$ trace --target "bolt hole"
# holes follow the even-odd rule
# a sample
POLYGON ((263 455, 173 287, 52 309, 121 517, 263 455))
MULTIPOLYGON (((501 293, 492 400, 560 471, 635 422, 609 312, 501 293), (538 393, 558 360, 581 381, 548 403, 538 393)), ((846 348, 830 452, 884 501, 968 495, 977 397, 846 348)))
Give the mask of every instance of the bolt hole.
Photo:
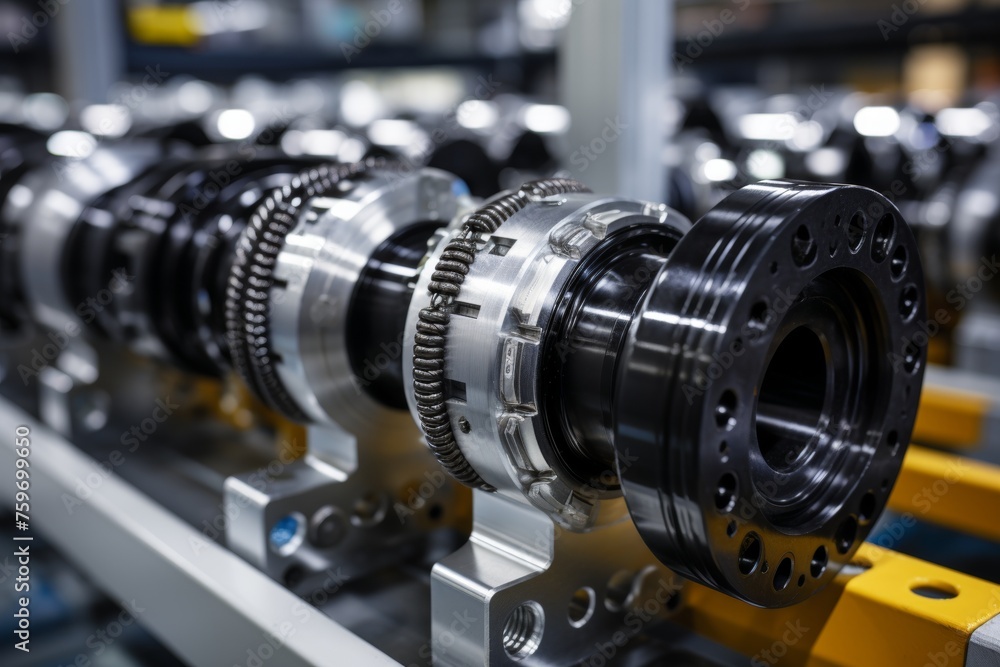
POLYGON ((859 211, 853 215, 846 229, 846 234, 849 247, 852 253, 856 253, 861 247, 864 241, 866 233, 867 221, 864 213, 859 211))
POLYGON ((781 591, 786 588, 791 578, 793 567, 793 562, 791 558, 786 556, 781 560, 774 573, 772 581, 772 585, 775 591, 781 591))
POLYGON ((815 551, 810 562, 810 575, 814 578, 819 579, 824 573, 828 564, 828 554, 825 546, 820 545, 815 551))
POLYGON ((920 348, 912 341, 907 341, 903 349, 903 367, 906 372, 912 374, 916 372, 920 366, 920 348))
POLYGON ((893 214, 885 214, 876 225, 873 235, 871 250, 871 256, 874 261, 880 263, 885 260, 888 255, 894 237, 895 229, 895 220, 893 214))
POLYGON ((762 301, 758 301, 752 305, 749 315, 749 325, 758 329, 763 329, 767 327, 769 316, 768 308, 766 302, 762 301))
POLYGON ((909 321, 916 313, 919 301, 919 292, 916 286, 912 284, 907 284, 900 293, 899 306, 899 314, 902 318, 904 322, 909 321))
POLYGON ((433 504, 428 511, 428 516, 431 521, 439 521, 443 517, 444 511, 443 507, 439 504, 433 504))
POLYGON ((636 576, 634 572, 627 570, 619 570, 610 577, 607 586, 607 590, 604 602, 605 606, 610 612, 617 613, 622 612, 627 605, 631 596, 633 596, 636 583, 636 576))
POLYGON ((729 453, 728 444, 726 440, 720 441, 719 450, 720 457, 722 462, 725 463, 729 461, 729 453))
POLYGON ((791 248, 793 261, 800 267, 806 267, 812 264, 816 257, 817 253, 816 244, 809 229, 804 225, 800 225, 792 239, 791 248))
POLYGON ((458 421, 459 430, 463 433, 469 433, 471 430, 471 426, 468 420, 464 417, 460 417, 458 421))
POLYGON ((734 537, 736 533, 738 528, 737 524, 735 520, 730 520, 728 524, 727 523, 726 533, 729 538, 734 537))
POLYGON ((718 426, 728 431, 733 429, 736 424, 735 412, 737 405, 737 398, 735 393, 731 390, 726 390, 721 394, 715 413, 716 422, 718 426))
POLYGON ((933 582, 913 585, 910 589, 913 593, 919 596, 931 599, 940 600, 956 598, 959 592, 955 586, 942 582, 933 582))
POLYGON ((861 524, 868 524, 874 517, 876 509, 876 498, 874 492, 868 491, 863 496, 859 505, 859 512, 858 516, 861 524))
POLYGON ((863 495, 859 504, 858 517, 860 525, 866 525, 871 522, 875 515, 876 511, 876 498, 874 492, 870 490, 863 495))
POLYGON ((772 261, 770 264, 769 269, 771 274, 773 275, 777 274, 779 265, 777 261, 772 261))
POLYGON ((754 533, 751 532, 746 536, 741 544, 738 555, 738 568, 741 574, 748 575, 754 571, 760 562, 762 554, 762 546, 760 538, 754 533))
POLYGON ((730 472, 725 472, 718 481, 714 500, 717 508, 720 512, 727 512, 731 510, 735 504, 736 500, 737 480, 734 474, 730 472))
POLYGON ((351 521, 355 526, 364 527, 371 527, 379 524, 384 520, 388 510, 388 499, 384 494, 372 493, 368 493, 357 500, 354 505, 351 517, 351 521))
POLYGON ((897 430, 891 430, 886 436, 886 445, 889 449, 892 456, 897 456, 900 446, 897 430))
POLYGON ((595 606, 596 596, 594 590, 589 587, 581 587, 574 592, 570 600, 568 607, 568 616, 570 624, 576 628, 582 627, 589 621, 593 614, 595 606))
POLYGON ((837 550, 840 554, 845 554, 849 551, 857 536, 858 525, 857 518, 852 515, 844 519, 839 527, 835 536, 835 542, 837 550))
POLYGON ((797 581, 797 586, 799 587, 803 587, 806 580, 806 578, 804 574, 800 574, 800 575, 797 581))
POLYGON ((532 600, 520 605, 509 614, 504 624, 502 643, 505 651, 509 657, 515 660, 521 660, 535 653, 539 647, 544 627, 544 613, 540 605, 532 600))
POLYGON ((838 248, 838 244, 835 242, 831 242, 828 247, 828 253, 831 258, 835 257, 837 253, 838 248))
POLYGON ((893 278, 900 278, 905 271, 907 263, 907 252, 905 247, 899 244, 896 248, 891 259, 890 266, 890 272, 893 278))

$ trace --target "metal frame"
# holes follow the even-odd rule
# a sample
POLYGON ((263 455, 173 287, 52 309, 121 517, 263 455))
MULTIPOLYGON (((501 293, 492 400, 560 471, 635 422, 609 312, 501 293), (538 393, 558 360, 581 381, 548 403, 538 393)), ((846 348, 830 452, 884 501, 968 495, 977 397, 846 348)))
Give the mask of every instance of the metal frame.
MULTIPOLYGON (((6 434, 0 447, 0 469, 13 470, 15 427, 26 424, 31 430, 31 522, 41 532, 112 597, 141 610, 136 618, 155 636, 188 663, 210 667, 246 663, 249 653, 273 654, 266 664, 296 667, 332 665, 399 665, 382 653, 289 592, 231 552, 220 547, 115 475, 103 475, 94 461, 6 400, 0 400, 0 433, 6 434)), ((3 475, 0 486, 6 498, 14 497, 14 475, 3 475)))

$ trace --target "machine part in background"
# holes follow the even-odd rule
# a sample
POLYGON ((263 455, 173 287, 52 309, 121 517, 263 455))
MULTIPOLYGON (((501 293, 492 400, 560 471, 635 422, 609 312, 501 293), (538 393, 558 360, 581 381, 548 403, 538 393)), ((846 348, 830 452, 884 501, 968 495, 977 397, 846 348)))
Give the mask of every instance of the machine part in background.
MULTIPOLYGON (((295 185, 272 195, 260 210, 271 222, 256 218, 243 237, 261 238, 268 247, 234 267, 229 283, 231 299, 236 292, 235 272, 254 278, 242 291, 255 297, 231 300, 244 305, 242 322, 249 333, 246 373, 257 379, 272 374, 264 395, 273 398, 277 386, 306 420, 318 425, 309 429, 309 456, 287 464, 282 475, 263 481, 250 475, 228 478, 225 489, 227 501, 245 509, 228 526, 226 537, 231 548, 279 580, 294 586, 311 575, 335 568, 344 580, 420 554, 426 547, 428 529, 458 525, 467 519, 456 496, 469 493, 441 472, 402 405, 402 321, 417 271, 433 232, 471 206, 462 181, 446 173, 427 169, 407 177, 386 169, 366 171, 345 166, 342 179, 333 179, 309 195, 293 194, 295 185), (432 500, 412 491, 429 482, 434 489, 432 500), (270 223, 268 234, 255 237, 270 223)), ((283 401, 273 401, 287 416, 295 418, 283 401)))
POLYGON ((642 538, 667 566, 693 579, 760 606, 786 606, 816 593, 849 560, 884 507, 912 429, 927 352, 918 334, 924 307, 923 278, 913 237, 893 206, 883 197, 863 188, 774 181, 742 188, 692 227, 666 208, 575 193, 528 199, 495 217, 489 204, 475 215, 491 222, 455 238, 462 244, 464 271, 454 271, 453 244, 443 240, 429 258, 437 271, 421 275, 407 325, 418 335, 406 347, 417 371, 425 359, 440 359, 426 380, 415 376, 407 397, 415 418, 426 422, 427 403, 418 393, 441 397, 443 417, 458 451, 478 477, 504 497, 537 507, 566 529, 587 530, 613 517, 619 483, 642 538), (418 336, 435 336, 436 357, 418 336), (425 313, 447 313, 432 322, 425 313))

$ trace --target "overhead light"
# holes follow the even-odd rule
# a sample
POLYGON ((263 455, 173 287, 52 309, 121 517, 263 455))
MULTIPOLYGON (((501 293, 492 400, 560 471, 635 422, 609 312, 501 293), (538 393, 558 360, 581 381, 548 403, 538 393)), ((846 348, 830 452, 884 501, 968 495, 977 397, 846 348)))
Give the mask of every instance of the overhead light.
POLYGON ((798 121, 792 113, 754 113, 741 116, 738 122, 739 133, 745 139, 761 141, 786 141, 793 138, 798 121))
POLYGON ((571 121, 569 111, 564 107, 558 105, 530 104, 524 108, 522 118, 525 129, 542 134, 551 133, 561 133, 567 131, 571 121))
POLYGON ((887 137, 892 136, 901 128, 901 119, 899 114, 894 108, 886 106, 870 106, 861 108, 855 115, 853 123, 856 130, 860 135, 871 137, 887 137))
POLYGON ((254 117, 250 112, 244 109, 227 109, 222 111, 218 114, 216 124, 220 135, 226 139, 235 140, 240 140, 245 139, 251 136, 255 128, 256 124, 254 117))

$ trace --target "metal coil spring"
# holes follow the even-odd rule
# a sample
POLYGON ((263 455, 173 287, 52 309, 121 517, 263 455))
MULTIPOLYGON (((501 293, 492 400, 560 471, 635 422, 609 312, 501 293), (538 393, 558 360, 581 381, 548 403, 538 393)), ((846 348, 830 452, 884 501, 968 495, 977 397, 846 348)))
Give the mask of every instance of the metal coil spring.
POLYGON ((274 282, 273 272, 286 238, 295 226, 299 209, 311 198, 336 193, 343 182, 376 169, 391 167, 384 159, 371 158, 359 163, 320 166, 301 173, 285 186, 271 192, 256 209, 239 240, 227 285, 225 311, 226 329, 232 365, 252 390, 269 405, 295 421, 308 421, 308 418, 283 385, 273 364, 280 360, 272 347, 269 321, 270 313, 269 294, 274 282))
POLYGON ((413 389, 419 420, 428 445, 437 459, 453 477, 465 485, 487 491, 496 491, 494 487, 483 480, 465 458, 457 444, 447 410, 444 382, 445 352, 451 308, 474 261, 483 235, 492 234, 507 220, 531 202, 553 195, 575 192, 589 192, 588 188, 575 180, 562 178, 551 178, 526 183, 517 191, 498 198, 480 208, 467 219, 459 232, 446 246, 435 266, 428 289, 432 304, 419 312, 414 341, 413 362, 413 389))

